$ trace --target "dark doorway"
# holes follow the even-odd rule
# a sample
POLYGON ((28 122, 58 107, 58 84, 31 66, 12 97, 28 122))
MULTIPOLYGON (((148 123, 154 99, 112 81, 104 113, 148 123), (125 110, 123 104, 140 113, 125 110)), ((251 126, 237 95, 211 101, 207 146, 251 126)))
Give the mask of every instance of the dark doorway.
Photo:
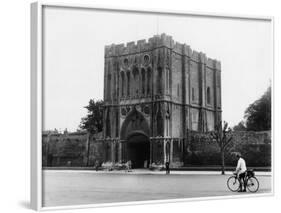
POLYGON ((131 160, 132 164, 132 168, 148 168, 149 164, 150 152, 150 147, 149 138, 146 136, 142 134, 135 134, 128 138, 127 143, 127 160, 131 160))

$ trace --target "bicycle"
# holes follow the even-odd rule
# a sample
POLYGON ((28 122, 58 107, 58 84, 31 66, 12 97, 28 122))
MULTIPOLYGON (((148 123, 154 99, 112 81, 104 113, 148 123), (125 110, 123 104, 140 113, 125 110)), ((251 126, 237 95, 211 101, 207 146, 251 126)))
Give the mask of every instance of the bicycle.
MULTIPOLYGON (((246 173, 244 180, 245 182, 246 180, 246 186, 248 190, 249 191, 253 193, 257 192, 259 188, 259 182, 257 178, 256 179, 255 174, 253 170, 247 170, 246 173)), ((228 178, 227 182, 227 186, 231 192, 237 192, 239 189, 239 185, 240 185, 237 174, 235 174, 228 178)))

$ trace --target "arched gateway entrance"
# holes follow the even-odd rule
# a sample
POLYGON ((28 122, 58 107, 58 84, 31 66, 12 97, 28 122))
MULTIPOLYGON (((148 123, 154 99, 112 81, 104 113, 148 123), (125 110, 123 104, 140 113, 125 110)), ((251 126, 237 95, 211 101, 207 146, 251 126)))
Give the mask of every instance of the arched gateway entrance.
POLYGON ((143 168, 149 166, 150 156, 150 145, 149 134, 150 136, 149 126, 144 116, 140 112, 133 108, 131 112, 127 116, 124 122, 123 122, 120 135, 123 142, 123 146, 122 159, 126 161, 131 160, 133 168, 143 168))
POLYGON ((143 134, 137 133, 129 137, 127 141, 127 159, 130 160, 131 160, 133 169, 134 168, 147 168, 149 164, 150 152, 150 147, 149 138, 143 134))

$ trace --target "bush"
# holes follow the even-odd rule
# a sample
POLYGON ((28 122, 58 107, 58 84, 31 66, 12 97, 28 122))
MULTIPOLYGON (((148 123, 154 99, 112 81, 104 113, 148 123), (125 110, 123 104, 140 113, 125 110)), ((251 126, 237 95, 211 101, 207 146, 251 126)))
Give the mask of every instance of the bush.
POLYGON ((128 164, 126 163, 115 163, 114 168, 114 170, 124 170, 128 169, 128 164))
POLYGON ((164 169, 164 165, 160 163, 152 163, 149 168, 151 170, 159 170, 160 171, 164 169))
POLYGON ((102 169, 109 170, 107 171, 112 171, 113 169, 113 163, 111 162, 104 162, 106 163, 102 163, 102 169))

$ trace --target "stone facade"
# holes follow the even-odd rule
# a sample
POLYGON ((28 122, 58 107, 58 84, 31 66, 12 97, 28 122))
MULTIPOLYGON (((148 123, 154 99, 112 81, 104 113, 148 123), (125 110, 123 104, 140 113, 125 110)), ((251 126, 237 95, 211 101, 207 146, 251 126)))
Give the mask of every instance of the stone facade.
POLYGON ((141 40, 124 44, 114 44, 105 47, 104 75, 104 129, 102 142, 109 143, 110 148, 105 151, 107 157, 106 161, 115 163, 131 160, 134 167, 141 167, 156 164, 162 164, 166 161, 178 166, 183 164, 185 153, 188 149, 187 130, 202 132, 212 131, 216 123, 221 121, 221 65, 219 61, 207 58, 205 54, 194 51, 189 46, 174 41, 171 36, 163 34, 159 36, 155 36, 147 40, 141 40))
MULTIPOLYGON (((95 135, 91 136, 85 132, 81 132, 62 134, 49 132, 42 135, 42 163, 43 167, 55 167, 59 166, 76 167, 94 166, 98 161, 100 165, 105 162, 109 157, 112 141, 108 140, 106 142, 99 139, 101 135, 95 135)), ((233 133, 233 140, 229 146, 225 155, 226 166, 235 166, 237 162, 232 153, 240 152, 246 160, 248 167, 271 167, 271 131, 259 132, 237 132, 237 131, 233 133)), ((189 149, 185 156, 185 166, 194 166, 199 165, 201 166, 220 165, 221 161, 218 144, 211 140, 207 133, 192 132, 194 133, 189 133, 189 149)), ((172 168, 181 166, 181 149, 179 141, 174 141, 173 146, 173 156, 171 160, 173 160, 172 168)), ((161 156, 159 150, 153 153, 157 153, 161 156)))

